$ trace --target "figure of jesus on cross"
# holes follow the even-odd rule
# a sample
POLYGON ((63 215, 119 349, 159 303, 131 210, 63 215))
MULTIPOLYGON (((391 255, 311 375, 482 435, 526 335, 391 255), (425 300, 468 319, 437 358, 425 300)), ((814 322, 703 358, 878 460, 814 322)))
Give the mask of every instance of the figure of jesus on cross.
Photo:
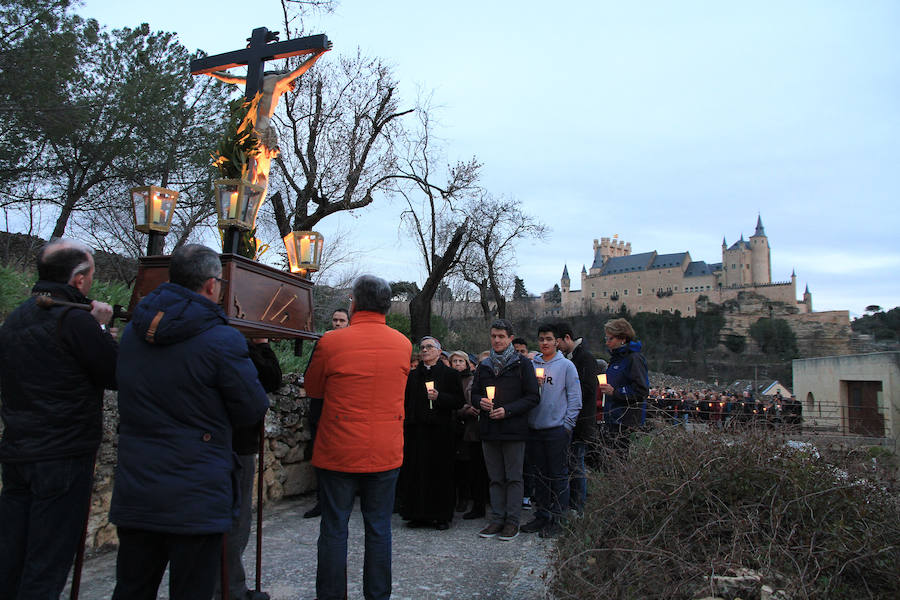
POLYGON ((265 28, 257 28, 253 32, 246 49, 194 60, 191 65, 192 74, 207 74, 229 84, 246 85, 245 98, 251 102, 260 93, 252 118, 259 141, 270 152, 277 151, 277 134, 272 123, 272 117, 283 94, 294 89, 296 80, 312 67, 319 58, 333 47, 325 35, 318 35, 271 43, 277 37, 265 28), (297 68, 292 70, 263 72, 262 67, 266 60, 296 56, 301 54, 310 54, 297 68), (246 77, 234 75, 222 70, 247 64, 248 72, 246 77))

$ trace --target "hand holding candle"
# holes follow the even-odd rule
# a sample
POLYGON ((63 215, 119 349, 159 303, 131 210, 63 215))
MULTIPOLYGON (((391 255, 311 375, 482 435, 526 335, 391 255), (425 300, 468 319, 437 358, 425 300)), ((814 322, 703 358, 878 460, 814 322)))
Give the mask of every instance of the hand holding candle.
POLYGON ((425 381, 426 392, 429 402, 429 408, 433 410, 433 401, 436 397, 437 393, 435 389, 434 381, 425 381))
POLYGON ((487 398, 482 398, 480 403, 481 409, 489 412, 493 410, 493 401, 495 394, 495 386, 486 386, 485 391, 487 398))
POLYGON ((610 394, 614 392, 614 388, 607 383, 607 376, 604 372, 604 374, 597 374, 599 389, 604 395, 609 393, 610 394))

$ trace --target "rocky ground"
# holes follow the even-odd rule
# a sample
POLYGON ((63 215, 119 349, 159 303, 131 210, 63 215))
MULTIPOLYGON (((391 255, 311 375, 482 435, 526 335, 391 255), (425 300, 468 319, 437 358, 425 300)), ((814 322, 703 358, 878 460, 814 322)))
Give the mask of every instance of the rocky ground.
MULTIPOLYGON (((477 533, 487 521, 455 519, 450 529, 445 531, 407 527, 397 514, 393 517, 393 600, 477 599, 482 600, 538 600, 550 598, 546 585, 553 542, 534 535, 521 534, 510 542, 478 538, 477 533)), ((312 505, 313 496, 277 502, 265 508, 263 530, 262 589, 271 595, 272 600, 311 600, 315 598, 316 545, 319 518, 303 519, 301 514, 312 505)), ((115 551, 95 555, 86 561, 80 595, 81 600, 98 600, 110 598, 115 584, 115 551)), ((358 509, 351 516, 349 544, 349 600, 362 599, 363 522, 358 509)), ((255 578, 255 532, 244 558, 249 578, 255 578)), ((167 584, 164 579, 158 598, 168 599, 167 584)), ((522 518, 531 519, 527 510, 522 518)), ((70 597, 67 589, 62 597, 70 597)))

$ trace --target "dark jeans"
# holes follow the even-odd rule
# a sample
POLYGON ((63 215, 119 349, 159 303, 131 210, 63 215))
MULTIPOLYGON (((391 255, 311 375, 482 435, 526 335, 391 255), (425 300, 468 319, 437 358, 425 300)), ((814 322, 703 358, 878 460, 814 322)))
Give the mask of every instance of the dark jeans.
MULTIPOLYGON (((257 455, 237 455, 241 467, 240 478, 240 487, 241 501, 239 517, 225 538, 227 570, 229 586, 229 599, 234 600, 244 598, 247 594, 246 575, 242 560, 243 553, 248 543, 252 519, 253 487, 257 455)), ((216 580, 216 596, 221 597, 221 575, 217 575, 216 580)))
POLYGON ((585 506, 587 493, 587 483, 585 467, 585 459, 587 446, 587 442, 583 440, 575 440, 570 444, 568 455, 568 466, 570 475, 569 486, 569 507, 582 514, 585 506))
POLYGON ((562 426, 546 429, 530 430, 527 445, 527 453, 535 473, 536 517, 546 519, 559 518, 564 510, 568 508, 569 498, 569 489, 567 459, 567 452, 570 442, 571 434, 562 426))
POLYGON ((117 531, 120 543, 117 556, 116 573, 116 585, 112 600, 155 600, 167 563, 169 566, 169 600, 195 600, 212 598, 221 558, 222 534, 192 535, 182 535, 118 527, 117 531))
POLYGON ((322 512, 318 542, 316 589, 318 600, 344 600, 347 588, 347 555, 348 523, 356 492, 360 497, 360 505, 365 527, 365 544, 363 578, 363 592, 366 600, 386 600, 390 598, 392 586, 391 557, 391 518, 399 469, 372 473, 353 473, 316 469, 319 489, 319 500, 322 512))
POLYGON ((3 486, 0 495, 0 600, 13 600, 17 598, 40 600, 57 600, 65 585, 67 576, 80 543, 89 504, 93 477, 94 455, 74 458, 24 463, 4 463, 2 471, 3 486))

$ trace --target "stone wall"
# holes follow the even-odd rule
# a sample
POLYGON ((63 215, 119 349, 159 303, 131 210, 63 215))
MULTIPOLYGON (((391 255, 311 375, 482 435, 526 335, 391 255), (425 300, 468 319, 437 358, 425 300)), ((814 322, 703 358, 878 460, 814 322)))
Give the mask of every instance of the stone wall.
MULTIPOLYGON (((285 497, 309 493, 316 488, 314 471, 309 461, 311 454, 308 400, 302 386, 302 378, 295 374, 284 376, 282 387, 276 392, 269 395, 271 408, 267 415, 265 424, 266 436, 263 479, 265 501, 273 501, 285 497)), ((116 528, 108 520, 116 461, 118 413, 116 392, 106 392, 104 399, 104 438, 98 454, 86 545, 90 551, 117 544, 116 528)), ((254 504, 257 495, 254 490, 254 504)))

